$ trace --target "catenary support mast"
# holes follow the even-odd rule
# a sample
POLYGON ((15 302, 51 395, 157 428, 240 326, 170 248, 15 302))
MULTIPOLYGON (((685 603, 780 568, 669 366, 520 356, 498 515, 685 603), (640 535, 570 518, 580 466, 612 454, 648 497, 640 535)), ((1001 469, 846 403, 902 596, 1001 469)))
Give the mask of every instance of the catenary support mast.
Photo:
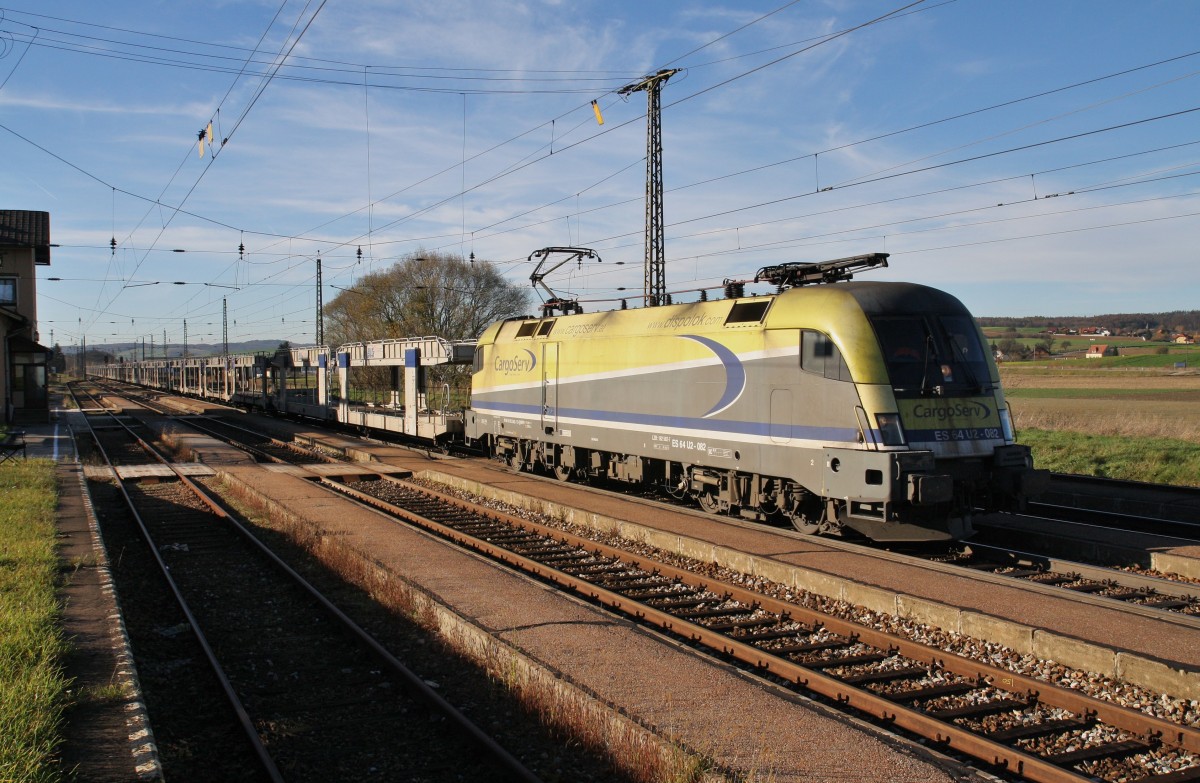
POLYGON ((645 223, 645 262, 644 307, 666 304, 664 220, 663 213, 663 180, 660 91, 662 87, 679 69, 664 69, 637 82, 621 88, 617 93, 626 96, 637 91, 645 91, 648 97, 647 128, 645 223))

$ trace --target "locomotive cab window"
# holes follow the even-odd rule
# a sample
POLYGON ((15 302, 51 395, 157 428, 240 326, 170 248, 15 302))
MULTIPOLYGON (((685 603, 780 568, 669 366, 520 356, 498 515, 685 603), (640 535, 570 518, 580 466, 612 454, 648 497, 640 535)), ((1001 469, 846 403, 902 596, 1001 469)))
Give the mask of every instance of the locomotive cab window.
POLYGON ((801 335, 801 367, 803 371, 823 376, 831 380, 852 381, 851 376, 843 356, 831 338, 820 332, 805 329, 801 335))
POLYGON ((963 395, 979 393, 990 388, 990 376, 985 353, 973 320, 968 316, 959 315, 874 317, 871 320, 878 337, 890 380, 897 391, 921 395, 963 395))

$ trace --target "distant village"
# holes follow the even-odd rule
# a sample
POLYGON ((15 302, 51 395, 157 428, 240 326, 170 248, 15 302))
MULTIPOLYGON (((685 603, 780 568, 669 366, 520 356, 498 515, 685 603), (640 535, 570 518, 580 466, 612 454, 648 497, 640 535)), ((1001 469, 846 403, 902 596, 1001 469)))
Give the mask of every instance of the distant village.
POLYGON ((1196 323, 1196 312, 1174 313, 1158 322, 1134 316, 1111 316, 1112 320, 1125 325, 1070 325, 1069 319, 980 318, 979 322, 998 361, 1055 358, 1077 358, 1096 359, 1130 354, 1167 353, 1174 347, 1195 345, 1196 337, 1200 336, 1200 324, 1196 323))
POLYGON ((1064 337, 1121 337, 1137 339, 1147 342, 1157 342, 1190 345, 1195 343, 1197 335, 1161 329, 1155 330, 1150 329, 1126 330, 1119 328, 1110 329, 1105 327, 1084 326, 1077 329, 1069 328, 1061 332, 1054 329, 1047 329, 1039 332, 1034 336, 1055 338, 1064 337))

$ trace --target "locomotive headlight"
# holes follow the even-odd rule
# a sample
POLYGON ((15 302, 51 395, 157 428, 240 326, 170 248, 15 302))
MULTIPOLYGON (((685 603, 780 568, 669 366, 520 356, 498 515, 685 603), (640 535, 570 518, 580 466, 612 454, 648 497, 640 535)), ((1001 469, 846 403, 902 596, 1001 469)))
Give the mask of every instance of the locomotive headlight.
POLYGON ((883 444, 887 446, 901 446, 905 444, 905 438, 899 415, 898 413, 877 413, 876 418, 883 444))
POLYGON ((1009 443, 1013 442, 1015 438, 1014 432, 1012 424, 1011 411, 1006 407, 999 411, 1004 440, 1009 443))

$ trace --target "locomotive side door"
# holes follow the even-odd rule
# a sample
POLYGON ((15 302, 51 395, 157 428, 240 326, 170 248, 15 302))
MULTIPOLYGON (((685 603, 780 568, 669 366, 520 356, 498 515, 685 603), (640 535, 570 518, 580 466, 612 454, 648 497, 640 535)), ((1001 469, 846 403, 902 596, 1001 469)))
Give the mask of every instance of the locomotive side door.
POLYGON ((542 352, 542 406, 541 419, 542 433, 551 434, 558 428, 558 367, 559 343, 543 343, 542 352))

